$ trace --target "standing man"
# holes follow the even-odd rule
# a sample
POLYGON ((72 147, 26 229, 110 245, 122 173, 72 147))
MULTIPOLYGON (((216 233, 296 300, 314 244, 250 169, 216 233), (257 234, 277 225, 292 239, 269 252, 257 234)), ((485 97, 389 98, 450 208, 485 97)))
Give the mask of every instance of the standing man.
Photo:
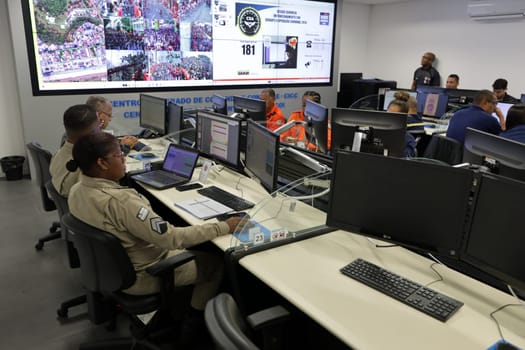
POLYGON ((430 52, 425 52, 421 60, 421 67, 415 70, 413 80, 412 86, 412 90, 415 90, 418 84, 419 85, 440 86, 441 81, 439 72, 432 66, 434 61, 436 57, 434 53, 430 52))
POLYGON ((282 112, 277 106, 275 102, 276 95, 274 90, 270 88, 262 90, 260 95, 260 99, 265 101, 266 105, 266 126, 269 130, 273 131, 283 125, 286 121, 282 112))
POLYGON ((472 105, 470 107, 458 110, 450 120, 446 136, 454 139, 458 141, 462 144, 464 143, 465 133, 466 128, 469 127, 482 131, 497 135, 504 129, 505 121, 504 117, 500 109, 496 107, 497 101, 495 94, 488 90, 481 90, 474 100, 472 105), (491 115, 495 112, 499 119, 500 123, 491 115))
POLYGON ((449 89, 457 89, 459 84, 459 76, 456 74, 450 74, 447 79, 446 82, 446 88, 449 89))
POLYGON ((507 90, 508 82, 506 79, 500 78, 495 80, 492 86, 493 87, 493 91, 496 97, 498 102, 514 104, 520 103, 520 100, 512 96, 507 94, 507 90))

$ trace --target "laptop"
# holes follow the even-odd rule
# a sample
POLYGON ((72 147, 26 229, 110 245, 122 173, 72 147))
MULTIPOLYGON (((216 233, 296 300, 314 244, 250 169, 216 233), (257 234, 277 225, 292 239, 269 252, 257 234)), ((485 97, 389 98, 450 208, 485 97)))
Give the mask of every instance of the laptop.
POLYGON ((171 143, 169 146, 161 169, 134 175, 130 178, 134 180, 139 181, 157 189, 164 189, 176 186, 190 181, 192 177, 199 155, 199 151, 195 149, 171 143))

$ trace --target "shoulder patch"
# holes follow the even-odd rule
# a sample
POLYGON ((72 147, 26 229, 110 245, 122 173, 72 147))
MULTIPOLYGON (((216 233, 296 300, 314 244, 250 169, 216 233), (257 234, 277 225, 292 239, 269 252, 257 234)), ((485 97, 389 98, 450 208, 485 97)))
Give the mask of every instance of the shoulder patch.
POLYGON ((168 223, 161 218, 160 217, 156 217, 151 219, 150 220, 151 229, 161 235, 165 233, 167 231, 168 227, 168 223))
POLYGON ((138 212, 136 216, 139 220, 144 221, 145 221, 149 213, 149 210, 145 207, 141 207, 138 212))

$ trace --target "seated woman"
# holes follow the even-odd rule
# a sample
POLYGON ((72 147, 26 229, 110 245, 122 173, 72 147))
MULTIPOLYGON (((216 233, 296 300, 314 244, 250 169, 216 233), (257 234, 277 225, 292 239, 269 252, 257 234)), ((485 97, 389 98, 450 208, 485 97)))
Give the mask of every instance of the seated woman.
POLYGON ((506 127, 505 131, 501 132, 500 136, 508 139, 523 143, 525 143, 525 104, 517 104, 512 106, 509 110, 507 114, 505 125, 506 127))
MULTIPOLYGON (((409 110, 409 106, 408 102, 410 97, 408 93, 401 91, 395 93, 394 98, 396 98, 389 103, 387 111, 395 113, 403 113, 408 115, 409 110)), ((415 157, 417 154, 416 148, 417 144, 415 139, 407 130, 405 140, 405 149, 404 153, 405 157, 415 157)))
MULTIPOLYGON (((126 250, 135 268, 137 279, 134 285, 124 291, 130 294, 141 295, 154 293, 159 290, 158 280, 144 270, 159 261, 181 252, 185 249, 219 236, 231 233, 239 222, 240 218, 231 218, 223 222, 185 227, 176 227, 165 221, 154 212, 149 202, 134 189, 120 186, 118 182, 126 173, 125 158, 120 148, 117 138, 107 133, 96 133, 80 139, 73 148, 73 160, 67 164, 70 168, 79 167, 81 172, 78 183, 72 187, 68 200, 70 211, 77 218, 91 225, 114 235, 119 239, 126 250)), ((176 285, 194 285, 191 303, 194 311, 203 311, 207 301, 215 295, 222 278, 222 258, 209 253, 194 251, 196 259, 176 269, 176 285)))

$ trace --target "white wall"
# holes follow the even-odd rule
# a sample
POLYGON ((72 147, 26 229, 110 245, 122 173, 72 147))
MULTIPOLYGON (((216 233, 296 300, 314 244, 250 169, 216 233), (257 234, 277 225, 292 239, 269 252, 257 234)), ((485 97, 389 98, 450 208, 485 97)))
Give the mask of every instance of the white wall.
MULTIPOLYGON (((442 85, 449 73, 457 73, 461 79, 460 88, 471 89, 491 88, 492 82, 501 76, 509 81, 509 93, 519 98, 520 94, 525 92, 525 77, 524 73, 525 51, 523 47, 523 35, 525 31, 525 20, 516 20, 481 22, 471 20, 467 14, 467 0, 443 0, 437 1, 423 0, 371 6, 371 10, 366 59, 365 74, 389 80, 396 80, 399 87, 410 87, 414 70, 419 66, 422 54, 426 51, 433 51, 438 57, 437 67, 442 77, 442 85)), ((346 46, 341 42, 342 48, 346 46)))
POLYGON ((0 158, 9 155, 25 155, 24 143, 18 98, 18 90, 14 67, 14 57, 11 49, 12 45, 10 33, 7 5, 6 1, 0 1, 0 49, 0 82, 0 158))

